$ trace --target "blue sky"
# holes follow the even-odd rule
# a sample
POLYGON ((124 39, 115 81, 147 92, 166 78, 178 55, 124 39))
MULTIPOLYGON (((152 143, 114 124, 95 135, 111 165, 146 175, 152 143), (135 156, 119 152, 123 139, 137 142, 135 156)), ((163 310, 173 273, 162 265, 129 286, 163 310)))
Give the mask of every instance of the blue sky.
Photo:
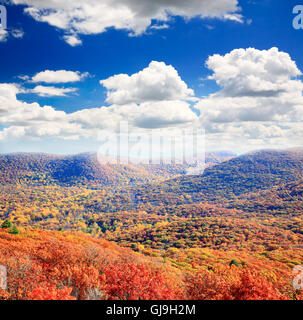
MULTIPOLYGON (((303 30, 296 30, 292 27, 293 7, 299 3, 295 1, 266 0, 260 1, 246 1, 226 0, 232 9, 237 3, 239 10, 225 10, 224 0, 212 0, 219 5, 214 9, 207 8, 207 1, 199 7, 204 17, 193 15, 197 1, 188 1, 188 8, 179 7, 163 20, 159 19, 160 9, 153 8, 157 14, 149 16, 144 13, 140 19, 132 21, 137 26, 119 29, 119 17, 105 31, 100 27, 109 11, 97 18, 88 16, 85 26, 74 25, 70 28, 71 20, 64 26, 58 24, 53 16, 46 16, 47 22, 40 22, 45 18, 40 10, 39 1, 14 0, 6 2, 8 21, 7 33, 0 43, 0 54, 1 62, 0 83, 18 86, 17 100, 30 106, 36 102, 40 108, 46 105, 56 111, 62 111, 66 114, 71 114, 84 109, 110 107, 115 103, 105 100, 110 91, 118 88, 105 88, 99 81, 120 74, 133 75, 148 67, 151 61, 163 62, 167 66, 171 66, 176 70, 181 81, 194 91, 195 101, 184 97, 164 97, 163 101, 187 101, 190 109, 203 98, 220 93, 222 80, 219 70, 217 79, 206 79, 216 71, 218 61, 212 63, 212 68, 206 66, 207 59, 217 54, 223 57, 236 49, 253 48, 259 52, 267 51, 276 46, 277 51, 289 54, 288 63, 294 62, 299 70, 303 70, 303 30), (46 70, 56 71, 61 70, 77 72, 80 76, 89 73, 79 81, 61 83, 41 82, 33 82, 31 77, 46 70), (73 88, 74 92, 67 93, 63 96, 45 96, 29 91, 38 86, 60 88, 73 88), (63 39, 68 36, 75 38, 79 45, 70 45, 63 39), (142 26, 142 18, 150 20, 151 26, 142 26), (140 33, 134 36, 130 32, 140 33), (26 76, 23 80, 18 76, 26 76)), ((293 146, 299 145, 299 141, 294 141, 292 136, 298 136, 300 110, 297 99, 289 106, 291 115, 279 110, 278 116, 271 118, 266 114, 257 119, 239 118, 234 112, 235 120, 214 119, 208 112, 200 122, 209 133, 210 149, 236 149, 240 152, 271 145, 279 147, 288 146, 291 139, 293 146), (230 140, 236 140, 238 135, 244 136, 237 129, 243 124, 248 143, 241 140, 236 144, 230 140), (258 132, 271 127, 268 134, 253 135, 251 131, 258 132), (226 143, 221 143, 220 133, 226 143)), ((60 134, 43 135, 36 125, 46 126, 40 119, 30 119, 22 124, 20 120, 8 120, 4 115, 0 125, 2 132, 0 152, 25 151, 38 151, 62 153, 67 152, 92 151, 97 147, 90 134, 76 137, 75 130, 70 135, 60 134), (24 132, 17 135, 2 131, 9 128, 14 132, 24 132)), ((62 8, 53 7, 53 0, 45 1, 45 9, 65 16, 75 8, 67 6, 62 8)), ((300 73, 284 71, 278 83, 285 77, 290 81, 300 81, 300 73)), ((235 96, 225 92, 225 99, 220 108, 229 108, 230 98, 235 96)), ((275 100, 263 101, 258 94, 258 106, 264 102, 264 109, 275 100)), ((276 92, 291 90, 293 98, 302 89, 280 89, 276 92)), ((148 100, 127 101, 139 105, 152 102, 148 100)), ((203 112, 213 104, 203 101, 203 112)), ((56 123, 57 117, 42 120, 56 123)), ((78 127, 84 130, 83 123, 79 120, 78 127)), ((129 1, 132 12, 137 8, 129 1)), ((193 111, 201 116, 201 108, 193 111)), ((251 102, 236 100, 239 104, 251 102)), ((277 83, 273 81, 272 86, 277 87, 277 83)), ((185 117, 190 118, 187 109, 185 117)), ((149 105, 146 110, 152 113, 149 105)), ((86 0, 78 1, 84 5, 86 0)), ((245 59, 249 59, 250 55, 246 54, 245 59)), ((93 6, 94 1, 87 0, 93 6)), ((237 98, 243 98, 242 92, 237 98)), ((276 93, 272 96, 278 100, 276 93)), ((296 83, 290 82, 290 87, 296 83)), ((86 123, 86 128, 92 128, 86 123)), ((279 104, 284 98, 280 97, 279 104)), ((226 64, 230 63, 226 57, 226 64)))

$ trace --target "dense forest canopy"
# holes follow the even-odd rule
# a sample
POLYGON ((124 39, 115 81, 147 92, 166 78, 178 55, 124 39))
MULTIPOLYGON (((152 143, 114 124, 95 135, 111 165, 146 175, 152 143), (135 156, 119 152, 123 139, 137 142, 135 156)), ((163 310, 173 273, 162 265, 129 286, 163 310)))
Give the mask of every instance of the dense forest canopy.
POLYGON ((8 266, 9 288, 0 292, 1 299, 301 299, 303 295, 292 287, 292 268, 303 263, 303 221, 302 217, 303 191, 303 152, 299 150, 276 151, 266 150, 236 157, 231 155, 212 156, 203 174, 193 176, 185 175, 185 168, 181 166, 130 165, 126 166, 100 165, 95 154, 84 154, 73 156, 59 156, 40 154, 13 154, 0 156, 0 225, 0 264, 8 266), (151 279, 155 280, 154 286, 147 286, 151 279), (218 283, 225 284, 218 288, 218 283))

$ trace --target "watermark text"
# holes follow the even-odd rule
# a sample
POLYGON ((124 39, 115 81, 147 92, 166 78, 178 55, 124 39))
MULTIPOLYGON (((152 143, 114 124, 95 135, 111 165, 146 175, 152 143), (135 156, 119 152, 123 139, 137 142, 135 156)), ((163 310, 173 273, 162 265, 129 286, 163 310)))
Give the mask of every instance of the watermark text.
POLYGON ((6 290, 7 288, 7 270, 5 266, 0 265, 0 289, 6 290))
POLYGON ((7 11, 5 6, 1 5, 0 6, 0 29, 6 29, 7 27, 7 11))

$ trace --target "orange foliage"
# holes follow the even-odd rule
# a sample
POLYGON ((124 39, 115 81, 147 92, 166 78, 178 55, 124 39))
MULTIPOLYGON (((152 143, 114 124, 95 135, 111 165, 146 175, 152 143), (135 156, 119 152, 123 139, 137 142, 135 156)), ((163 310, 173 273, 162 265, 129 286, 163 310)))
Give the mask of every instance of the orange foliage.
POLYGON ((276 287, 266 278, 254 269, 246 267, 244 269, 235 267, 231 267, 228 271, 223 274, 206 271, 188 275, 186 280, 187 288, 186 288, 189 299, 196 300, 288 300, 287 296, 280 293, 277 287, 276 287))
POLYGON ((185 253, 178 249, 170 250, 170 256, 175 258, 166 262, 161 258, 151 258, 101 239, 92 238, 83 234, 35 230, 23 232, 18 236, 10 234, 3 228, 0 232, 0 264, 7 267, 7 277, 8 290, 0 290, 0 300, 71 300, 76 299, 83 300, 116 299, 127 300, 159 300, 182 299, 215 300, 225 299, 232 300, 264 300, 301 299, 302 295, 292 289, 290 282, 291 270, 287 269, 284 264, 273 261, 281 256, 272 254, 269 259, 265 258, 250 258, 242 253, 231 253, 219 251, 192 249, 185 253), (234 254, 239 263, 233 259, 231 264, 230 254, 234 254), (249 267, 245 264, 242 258, 248 259, 249 267), (264 263, 268 264, 268 270, 263 267, 264 263))
POLYGON ((162 274, 157 270, 152 270, 148 265, 131 263, 126 265, 115 265, 105 270, 106 280, 105 290, 108 295, 108 299, 113 300, 117 299, 122 300, 170 300, 178 298, 178 291, 174 288, 168 287, 167 282, 163 274, 162 274))
POLYGON ((76 300, 76 298, 70 295, 73 288, 69 288, 65 287, 61 289, 59 289, 53 284, 46 283, 42 283, 31 292, 27 293, 28 300, 76 300))
POLYGON ((17 300, 28 299, 32 300, 111 299, 169 299, 177 297, 177 291, 174 284, 167 279, 161 267, 151 263, 150 259, 137 254, 128 249, 119 247, 104 240, 97 240, 80 234, 55 232, 37 231, 26 232, 17 236, 10 235, 4 230, 0 230, 0 264, 7 266, 8 284, 8 290, 0 293, 0 300, 7 299, 17 300))

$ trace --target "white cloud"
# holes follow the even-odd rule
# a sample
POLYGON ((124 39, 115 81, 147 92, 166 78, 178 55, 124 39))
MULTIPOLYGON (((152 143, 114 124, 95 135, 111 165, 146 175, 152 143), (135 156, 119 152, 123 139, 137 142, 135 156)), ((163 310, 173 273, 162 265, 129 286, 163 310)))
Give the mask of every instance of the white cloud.
POLYGON ((23 38, 24 34, 24 31, 20 29, 13 29, 11 32, 12 36, 15 38, 19 39, 23 38))
POLYGON ((30 79, 31 78, 27 75, 19 75, 18 78, 24 81, 29 81, 30 79))
POLYGON ((291 78, 301 75, 300 71, 287 53, 282 52, 275 48, 268 50, 259 50, 252 48, 246 49, 236 49, 224 56, 216 55, 210 56, 206 63, 207 67, 214 72, 210 79, 214 79, 223 89, 221 94, 225 96, 272 96, 281 92, 292 90, 297 90, 301 82, 291 80, 291 78))
POLYGON ((69 122, 65 112, 56 110, 50 106, 45 106, 41 107, 38 103, 28 103, 18 100, 16 95, 24 91, 14 84, 0 84, 0 125, 7 127, 0 131, 0 141, 8 141, 12 139, 38 139, 49 138, 69 139, 71 138, 76 139, 82 134, 84 134, 80 124, 69 122))
POLYGON ((0 86, 0 107, 2 103, 3 104, 4 104, 3 102, 10 99, 14 99, 16 98, 16 94, 20 92, 20 89, 18 85, 9 83, 1 83, 0 86))
POLYGON ((24 139, 38 140, 48 138, 46 139, 52 138, 66 140, 79 140, 81 133, 81 127, 76 124, 71 124, 67 122, 61 121, 56 122, 51 122, 35 123, 30 126, 12 126, 1 131, 0 132, 0 141, 20 139, 24 139))
POLYGON ((209 130, 206 139, 207 145, 207 149, 212 150, 218 150, 222 149, 232 150, 236 152, 245 152, 258 149, 264 149, 269 148, 273 149, 283 148, 302 147, 303 133, 302 123, 286 122, 282 124, 278 122, 242 122, 238 123, 221 123, 211 124, 212 128, 206 128, 209 130))
POLYGON ((0 84, 0 125, 7 127, 0 132, 0 141, 30 139, 87 139, 97 142, 100 130, 106 129, 117 129, 120 121, 128 121, 132 128, 161 128, 169 130, 177 126, 186 127, 200 122, 202 128, 206 130, 206 140, 208 149, 231 149, 235 151, 246 151, 254 149, 271 147, 275 148, 301 146, 303 139, 303 109, 302 82, 296 78, 301 73, 288 54, 273 49, 261 51, 254 49, 233 50, 225 56, 216 55, 209 58, 207 64, 213 72, 211 77, 222 87, 219 91, 202 99, 194 107, 200 110, 200 117, 195 113, 186 100, 193 97, 193 93, 181 79, 174 68, 163 63, 153 62, 149 67, 134 75, 117 75, 105 80, 110 106, 90 109, 84 109, 68 114, 49 106, 41 106, 37 103, 28 103, 18 100, 17 95, 25 91, 15 84, 0 84))
POLYGON ((261 51, 253 48, 247 49, 237 49, 224 56, 216 55, 210 57, 207 61, 206 66, 214 72, 209 78, 215 80, 222 89, 216 93, 202 99, 195 107, 200 110, 203 123, 210 122, 217 122, 266 121, 301 121, 303 113, 303 99, 302 95, 303 85, 302 81, 296 78, 302 74, 288 54, 280 51, 276 48, 261 51))
POLYGON ((119 105, 113 105, 109 107, 105 107, 90 109, 86 109, 73 113, 68 116, 69 120, 74 123, 81 123, 84 128, 93 129, 111 129, 115 130, 118 128, 120 121, 128 121, 130 126, 144 128, 156 128, 169 127, 188 124, 198 120, 197 116, 190 108, 188 103, 181 101, 163 101, 159 102, 146 102, 139 105, 135 104, 119 105))
MULTIPOLYGON (((224 17, 224 19, 234 21, 240 23, 244 22, 243 21, 243 16, 240 14, 226 14, 222 17, 224 17)), ((247 22, 248 24, 250 23, 248 22, 247 22)))
POLYGON ((206 18, 218 18, 224 20, 230 20, 239 22, 243 22, 243 18, 239 13, 240 9, 238 5, 238 0, 215 0, 211 1, 205 0, 152 0, 105 0, 101 1, 97 0, 82 0, 78 1, 70 0, 61 1, 55 0, 10 0, 14 4, 19 4, 27 6, 24 11, 38 21, 47 23, 66 32, 65 40, 72 45, 80 44, 76 37, 70 35, 83 34, 96 34, 105 32, 109 28, 121 29, 128 30, 131 34, 138 35, 146 31, 151 25, 153 21, 167 22, 171 16, 180 16, 186 19, 195 17, 206 18))
POLYGON ((198 120, 198 116, 191 110, 189 104, 185 102, 181 101, 160 101, 158 102, 146 102, 138 106, 137 110, 133 110, 134 116, 133 124, 135 127, 146 128, 157 128, 166 127, 189 124, 194 122, 198 120))
POLYGON ((66 35, 63 37, 64 39, 69 45, 74 47, 77 46, 81 45, 82 43, 81 39, 76 35, 66 35))
POLYGON ((55 83, 53 84, 60 83, 64 83, 77 82, 88 76, 88 74, 86 73, 82 73, 82 74, 78 71, 74 72, 74 71, 59 70, 55 71, 50 70, 46 70, 38 73, 32 77, 32 82, 39 83, 37 82, 51 83, 55 83))
POLYGON ((56 110, 50 106, 46 106, 42 107, 37 103, 31 103, 31 104, 21 101, 17 99, 17 94, 24 92, 21 88, 14 84, 7 84, 3 83, 5 84, 0 84, 0 125, 21 126, 26 124, 30 125, 36 122, 39 123, 46 121, 58 121, 65 118, 66 115, 65 112, 56 110))
POLYGON ((11 37, 19 39, 23 38, 24 34, 23 30, 17 29, 8 30, 0 28, 0 42, 5 42, 7 41, 9 37, 11 37))
POLYGON ((0 28, 0 42, 6 42, 9 34, 8 33, 5 29, 0 28))
POLYGON ((207 139, 209 148, 214 149, 224 148, 242 151, 268 147, 276 148, 298 146, 302 145, 303 130, 302 126, 303 116, 303 98, 302 94, 303 84, 298 78, 301 72, 289 55, 274 48, 267 50, 259 50, 252 48, 246 49, 236 49, 225 55, 213 55, 207 60, 206 65, 214 73, 208 78, 216 81, 221 88, 218 92, 203 98, 195 106, 200 112, 200 122, 208 134, 207 139))
POLYGON ((27 91, 38 95, 42 97, 62 96, 66 96, 69 93, 73 93, 77 91, 77 88, 59 88, 51 86, 43 86, 39 85, 32 89, 31 89, 27 91))
POLYGON ((160 30, 167 29, 169 28, 169 25, 165 23, 166 24, 161 24, 153 25, 149 28, 156 30, 160 30))
POLYGON ((99 82, 108 90, 107 95, 107 102, 114 104, 142 103, 149 101, 174 100, 183 100, 192 99, 194 94, 193 90, 188 88, 185 82, 180 77, 177 72, 172 66, 168 66, 163 62, 152 61, 148 67, 137 73, 130 76, 125 74, 121 74, 113 76, 105 80, 99 82))
POLYGON ((157 63, 158 71, 166 71, 162 74, 158 75, 152 72, 143 70, 143 75, 136 77, 135 83, 140 84, 140 90, 136 90, 135 99, 138 103, 133 103, 114 104, 108 107, 103 107, 91 109, 83 109, 79 111, 68 114, 62 111, 58 111, 50 106, 45 106, 41 107, 38 103, 27 103, 19 100, 16 96, 20 93, 34 92, 41 96, 64 95, 70 92, 74 92, 75 88, 69 88, 63 89, 50 86, 37 86, 33 89, 24 89, 14 84, 0 84, 0 125, 10 126, 1 131, 0 137, 2 140, 9 139, 25 138, 30 139, 41 139, 51 137, 63 139, 77 139, 80 137, 95 139, 98 137, 98 131, 104 129, 116 129, 121 121, 128 120, 131 127, 152 128, 170 127, 184 125, 198 120, 197 116, 191 109, 188 103, 179 99, 173 100, 173 98, 185 98, 192 92, 178 76, 176 70, 164 64, 157 63), (147 85, 154 83, 156 87, 150 86, 154 93, 156 93, 155 88, 158 88, 161 93, 161 102, 158 96, 155 102, 143 91, 147 89, 147 85), (156 77, 155 81, 149 82, 155 75, 156 77))

